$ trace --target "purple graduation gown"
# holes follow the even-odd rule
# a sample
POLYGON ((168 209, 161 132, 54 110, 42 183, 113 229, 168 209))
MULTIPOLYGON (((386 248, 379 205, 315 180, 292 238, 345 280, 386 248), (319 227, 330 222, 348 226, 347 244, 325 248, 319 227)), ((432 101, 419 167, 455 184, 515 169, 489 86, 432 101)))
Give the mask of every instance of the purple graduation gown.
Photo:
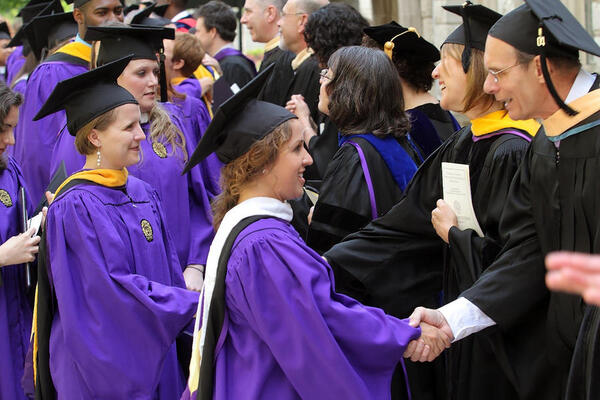
POLYGON ((173 87, 177 92, 185 94, 188 96, 191 96, 199 100, 203 101, 202 96, 202 88, 199 80, 194 77, 190 77, 192 78, 187 78, 182 81, 178 84, 173 87))
POLYGON ((166 217, 165 222, 173 238, 182 269, 191 264, 198 264, 205 265, 210 245, 214 235, 209 197, 202 180, 201 174, 197 172, 181 175, 185 163, 183 153, 178 147, 173 154, 170 144, 163 144, 167 155, 163 159, 154 149, 149 133, 150 123, 141 125, 147 139, 140 143, 142 156, 139 163, 128 168, 130 174, 148 183, 156 189, 164 207, 166 217))
POLYGON ((6 81, 7 85, 11 85, 12 81, 16 75, 22 68, 27 58, 23 54, 23 46, 17 46, 13 51, 8 57, 6 61, 6 81))
MULTIPOLYGON (((211 118, 204 102, 191 96, 186 96, 185 100, 175 99, 173 103, 164 103, 165 107, 173 117, 174 121, 184 133, 186 138, 186 149, 189 157, 194 151, 197 145, 211 121, 211 118)), ((201 174, 200 175, 210 200, 221 192, 219 183, 220 175, 220 171, 223 165, 214 153, 213 153, 199 164, 199 168, 191 170, 201 174)))
MULTIPOLYGON (((22 167, 23 173, 34 203, 42 199, 45 190, 50 180, 51 172, 50 164, 52 151, 60 131, 64 129, 66 133, 66 116, 64 111, 60 111, 45 117, 38 121, 33 121, 33 117, 37 114, 58 82, 88 71, 87 67, 62 61, 52 61, 40 64, 31 74, 28 81, 24 96, 26 100, 20 109, 18 124, 15 130, 16 142, 14 152, 15 159, 22 167)), ((72 147, 70 152, 76 152, 72 147)))
POLYGON ((407 322, 387 315, 379 309, 364 306, 352 299, 334 291, 334 278, 332 270, 320 256, 306 245, 288 222, 273 217, 255 222, 242 231, 235 242, 229 260, 225 283, 226 316, 224 324, 225 338, 222 346, 216 348, 215 390, 213 399, 389 399, 392 374, 408 343, 420 336, 420 329, 410 327, 407 322))
MULTIPOLYGON (((32 318, 32 311, 26 296, 25 270, 23 265, 13 265, 0 268, 2 283, 0 290, 0 399, 22 400, 26 398, 21 387, 21 380, 24 370, 25 355, 28 349, 32 318)), ((17 164, 11 157, 6 158, 7 168, 0 172, 0 244, 20 233, 20 219, 18 190, 23 184, 23 177, 17 164)), ((28 211, 33 212, 32 207, 28 204, 28 211)))
POLYGON ((58 196, 49 208, 47 223, 47 238, 50 281, 55 291, 57 302, 57 311, 52 324, 50 339, 50 370, 59 399, 176 399, 183 390, 183 377, 177 361, 175 338, 193 319, 199 297, 197 293, 186 290, 172 240, 165 227, 165 219, 157 194, 148 184, 130 176, 124 190, 89 184, 79 185, 58 196))

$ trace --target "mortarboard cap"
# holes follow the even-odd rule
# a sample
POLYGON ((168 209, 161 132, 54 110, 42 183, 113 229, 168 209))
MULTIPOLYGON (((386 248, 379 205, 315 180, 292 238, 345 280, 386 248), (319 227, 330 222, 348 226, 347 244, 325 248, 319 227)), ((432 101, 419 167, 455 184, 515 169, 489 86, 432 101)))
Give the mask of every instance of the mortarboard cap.
POLYGON ((249 82, 243 88, 221 105, 189 160, 184 169, 184 174, 193 167, 214 152, 222 162, 229 163, 248 151, 253 144, 264 137, 285 121, 296 118, 296 116, 284 108, 274 104, 257 100, 255 100, 275 65, 270 65, 249 82))
POLYGON ((84 40, 89 42, 99 40, 101 43, 98 53, 97 60, 98 65, 102 65, 106 63, 123 57, 127 55, 133 55, 132 59, 147 59, 156 60, 159 53, 160 69, 160 79, 161 101, 166 103, 167 99, 167 91, 166 76, 164 64, 164 54, 163 39, 175 39, 175 30, 171 28, 141 26, 139 25, 135 26, 120 26, 88 27, 84 40))
POLYGON ((11 39, 10 32, 8 25, 6 22, 2 22, 1 24, 0 22, 0 40, 5 39, 11 39))
POLYGON ((164 5, 159 5, 155 7, 154 12, 157 15, 161 17, 164 17, 169 6, 169 4, 162 4, 164 5))
POLYGON ((42 60, 42 53, 44 49, 49 50, 57 44, 69 38, 76 36, 79 27, 73 18, 73 12, 54 14, 37 16, 24 28, 25 34, 32 51, 38 60, 42 60))
POLYGON ((48 115, 64 109, 67 117, 67 127, 71 135, 75 136, 80 129, 95 118, 123 104, 138 104, 131 93, 117 84, 116 80, 130 61, 131 57, 125 57, 69 79, 59 82, 33 120, 38 120, 48 115))
POLYGON ((134 13, 133 18, 131 18, 130 23, 134 25, 154 26, 163 27, 170 24, 171 22, 170 20, 162 17, 150 17, 154 10, 157 4, 153 3, 145 8, 134 13))
MULTIPOLYGON (((28 8, 35 7, 33 6, 38 6, 41 4, 45 5, 44 6, 48 4, 50 0, 30 0, 23 6, 17 14, 18 18, 22 16, 22 11, 28 8)), ((43 7, 40 8, 40 9, 41 10, 43 7)))
POLYGON ((48 2, 39 3, 29 6, 27 6, 21 9, 18 15, 20 16, 24 25, 30 21, 36 16, 43 14, 45 15, 53 13, 60 13, 64 12, 62 5, 59 0, 46 1, 48 2))
POLYGON ((490 30, 489 35, 507 43, 522 52, 542 56, 541 65, 546 83, 551 94, 559 106, 569 115, 574 115, 578 113, 564 103, 554 88, 545 61, 546 57, 563 57, 577 59, 579 50, 595 55, 600 57, 600 48, 591 36, 559 0, 526 0, 525 4, 513 10, 500 19, 490 30), (519 26, 516 30, 509 27, 519 26))
POLYGON ((139 4, 132 4, 130 5, 125 7, 123 11, 124 12, 124 16, 127 16, 129 13, 139 9, 139 4))
POLYGON ((459 44, 465 46, 462 55, 462 64, 465 74, 470 66, 471 53, 471 49, 485 50, 485 43, 489 30, 502 15, 482 5, 475 5, 467 0, 463 5, 451 6, 443 6, 444 9, 460 16, 464 22, 449 35, 442 45, 448 43, 459 44))
POLYGON ((25 34, 25 28, 31 21, 31 20, 37 16, 48 15, 55 13, 61 13, 64 11, 61 3, 57 0, 53 0, 49 2, 36 4, 31 6, 33 11, 29 11, 22 9, 22 18, 24 23, 7 45, 7 47, 14 47, 23 45, 23 53, 26 57, 30 50, 29 44, 25 34))
POLYGON ((393 52, 397 54, 409 54, 417 57, 426 62, 437 62, 440 58, 439 51, 433 44, 422 38, 415 28, 412 27, 406 28, 393 21, 389 23, 383 25, 368 27, 362 30, 364 33, 384 47, 384 50, 391 60, 393 52))

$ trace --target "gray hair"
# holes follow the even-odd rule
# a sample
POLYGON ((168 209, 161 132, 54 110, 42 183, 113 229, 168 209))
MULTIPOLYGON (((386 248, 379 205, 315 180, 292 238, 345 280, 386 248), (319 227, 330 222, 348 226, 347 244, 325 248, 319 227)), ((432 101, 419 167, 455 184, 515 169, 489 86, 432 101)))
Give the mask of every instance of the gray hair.
POLYGON ((258 0, 258 1, 264 9, 268 6, 272 5, 273 6, 277 9, 280 14, 281 12, 282 14, 283 8, 287 2, 287 0, 258 0))
POLYGON ((310 15, 311 14, 329 3, 329 1, 327 0, 297 0, 297 1, 296 5, 298 10, 310 15))

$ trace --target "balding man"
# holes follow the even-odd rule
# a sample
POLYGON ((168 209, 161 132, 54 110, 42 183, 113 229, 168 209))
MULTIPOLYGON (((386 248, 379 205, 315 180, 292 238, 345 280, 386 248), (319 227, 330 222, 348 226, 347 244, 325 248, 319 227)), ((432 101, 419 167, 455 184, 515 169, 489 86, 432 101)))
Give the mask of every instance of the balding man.
POLYGON ((280 48, 280 42, 278 22, 281 17, 283 8, 287 0, 245 0, 244 9, 241 20, 242 24, 246 25, 254 42, 261 43, 265 43, 264 56, 259 71, 276 62, 280 57, 288 57, 290 62, 294 56, 293 53, 284 50, 280 48))
MULTIPOLYGON (((42 198, 51 176, 50 166, 51 154, 59 134, 66 124, 65 112, 61 111, 37 121, 32 120, 46 100, 58 82, 88 71, 91 57, 91 45, 83 40, 88 26, 98 26, 113 21, 123 21, 123 7, 120 0, 74 0, 73 16, 78 26, 78 34, 74 41, 63 46, 51 55, 32 72, 29 78, 25 94, 25 101, 20 110, 19 121, 15 130, 16 142, 14 152, 14 156, 22 167, 23 174, 33 201, 36 202, 42 198)), ((62 134, 69 134, 66 130, 62 134)))
POLYGON ((325 0, 288 0, 284 6, 278 25, 281 37, 280 46, 292 52, 296 56, 292 60, 282 59, 278 62, 275 70, 266 86, 265 91, 277 92, 277 97, 268 101, 284 106, 293 94, 301 94, 309 107, 313 121, 319 121, 319 113, 317 108, 319 92, 319 76, 320 68, 317 60, 308 47, 304 38, 304 28, 311 14, 329 2, 325 0))

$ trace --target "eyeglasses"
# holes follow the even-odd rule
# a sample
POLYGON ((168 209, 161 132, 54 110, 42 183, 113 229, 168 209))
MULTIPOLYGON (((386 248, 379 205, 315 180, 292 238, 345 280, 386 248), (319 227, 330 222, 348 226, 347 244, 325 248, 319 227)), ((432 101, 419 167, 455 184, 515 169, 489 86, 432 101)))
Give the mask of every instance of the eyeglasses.
POLYGON ((285 16, 298 15, 307 14, 304 12, 288 13, 286 13, 282 12, 281 14, 281 18, 284 18, 285 16))
POLYGON ((322 79, 326 79, 330 81, 332 80, 332 78, 328 76, 327 75, 327 74, 329 70, 328 68, 324 68, 326 69, 322 69, 319 74, 321 78, 322 79))
POLYGON ((494 83, 498 83, 500 74, 518 65, 519 65, 523 64, 521 62, 517 62, 516 64, 509 66, 498 71, 490 70, 488 70, 488 73, 493 76, 494 83))

